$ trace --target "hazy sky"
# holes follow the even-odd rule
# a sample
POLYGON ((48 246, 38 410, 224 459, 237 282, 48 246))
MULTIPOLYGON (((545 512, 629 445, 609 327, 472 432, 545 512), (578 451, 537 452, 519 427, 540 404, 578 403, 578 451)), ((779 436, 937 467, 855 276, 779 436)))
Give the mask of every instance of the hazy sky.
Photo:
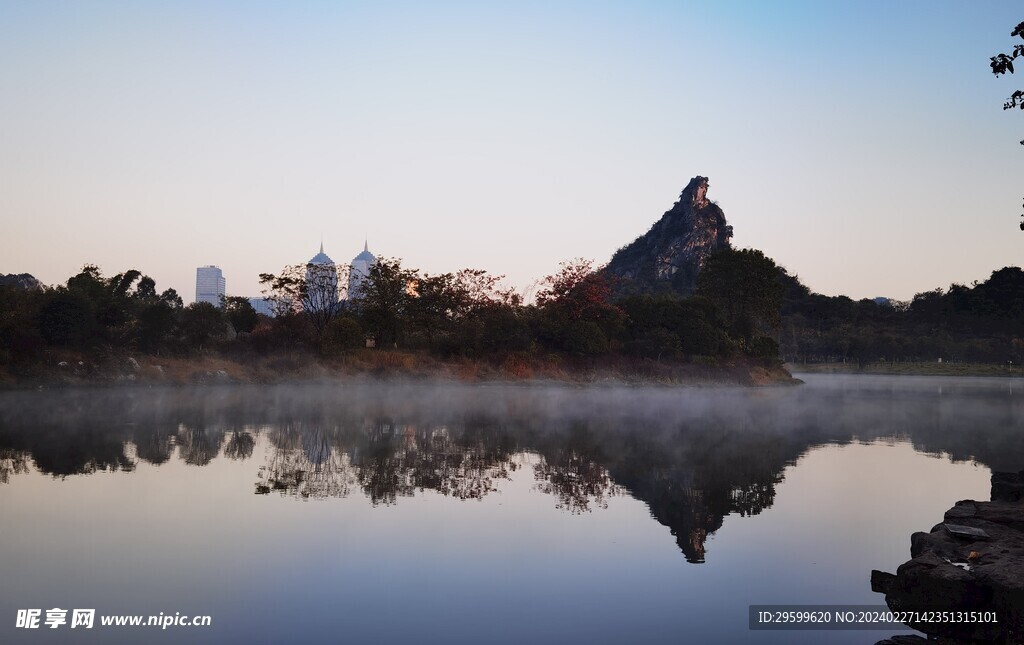
POLYGON ((1001 111, 1002 102, 1024 77, 992 77, 987 58, 1014 45, 1009 33, 1024 17, 1020 3, 1000 2, 585 2, 162 2, 0 2, 0 273, 30 272, 48 284, 61 282, 88 262, 110 274, 136 267, 192 301, 196 265, 218 264, 233 295, 258 295, 258 273, 309 260, 321 242, 334 260, 350 261, 368 236, 371 250, 432 273, 477 266, 505 276, 519 288, 555 270, 561 260, 582 256, 604 262, 669 209, 691 176, 706 175, 741 247, 758 247, 823 294, 908 298, 918 291, 986 278, 993 269, 1020 264, 1024 234, 1016 228, 1024 189, 1024 113, 1001 111))

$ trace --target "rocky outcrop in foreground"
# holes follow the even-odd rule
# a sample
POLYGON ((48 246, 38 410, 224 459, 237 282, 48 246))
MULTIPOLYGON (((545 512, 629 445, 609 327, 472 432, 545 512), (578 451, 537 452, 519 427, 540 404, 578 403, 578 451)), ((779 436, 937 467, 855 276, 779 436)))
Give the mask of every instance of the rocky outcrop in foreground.
POLYGON ((693 178, 683 190, 678 201, 653 225, 649 231, 615 253, 605 270, 618 291, 628 293, 674 291, 683 295, 690 295, 694 290, 698 273, 709 255, 716 251, 730 246, 732 227, 727 224, 723 211, 707 198, 709 183, 708 177, 698 176, 693 178))
MULTIPOLYGON (((884 594, 890 609, 964 612, 977 611, 996 611, 998 623, 942 623, 912 624, 908 625, 946 643, 1017 643, 1024 635, 1024 503, 1021 499, 1024 477, 1023 472, 1018 474, 994 473, 992 479, 992 502, 959 501, 931 531, 914 533, 911 538, 911 560, 900 566, 895 574, 871 571, 872 590, 884 594)), ((895 637, 886 642, 903 642, 895 637)))

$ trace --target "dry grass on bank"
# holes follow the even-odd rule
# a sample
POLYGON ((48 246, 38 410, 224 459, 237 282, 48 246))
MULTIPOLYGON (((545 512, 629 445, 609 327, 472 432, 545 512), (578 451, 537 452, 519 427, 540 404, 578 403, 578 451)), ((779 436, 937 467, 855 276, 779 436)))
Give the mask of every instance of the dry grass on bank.
POLYGON ((940 363, 936 362, 881 362, 869 363, 862 366, 855 363, 827 363, 813 364, 787 363, 785 367, 791 372, 813 374, 851 373, 889 375, 971 376, 1005 376, 1020 377, 1024 376, 1024 366, 1016 365, 1004 365, 977 363, 945 362, 940 363))
POLYGON ((664 362, 621 356, 577 358, 551 354, 514 353, 482 359, 459 357, 442 359, 425 352, 390 350, 359 349, 333 357, 324 357, 304 351, 234 355, 208 354, 189 357, 174 357, 108 353, 100 355, 63 351, 49 353, 43 362, 18 370, 0 368, 0 387, 72 386, 77 385, 259 383, 295 382, 364 377, 387 379, 441 380, 463 382, 557 382, 579 384, 607 383, 681 385, 729 384, 742 385, 769 385, 796 382, 783 368, 754 361, 710 362, 664 362))

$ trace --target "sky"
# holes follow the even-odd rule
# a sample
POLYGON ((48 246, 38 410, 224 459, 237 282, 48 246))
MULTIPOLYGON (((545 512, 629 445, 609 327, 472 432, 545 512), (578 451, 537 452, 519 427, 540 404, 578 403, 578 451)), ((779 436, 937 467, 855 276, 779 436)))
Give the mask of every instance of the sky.
POLYGON ((506 285, 524 290, 571 257, 604 262, 668 211, 691 176, 709 176, 710 193, 735 229, 734 246, 759 248, 816 291, 830 295, 908 299, 918 292, 987 278, 994 269, 1021 265, 1024 113, 1002 110, 1002 103, 1024 80, 991 75, 988 57, 1012 49, 1011 29, 1024 19, 1020 4, 1008 2, 468 2, 0 2, 0 273, 31 273, 48 285, 61 283, 89 262, 109 275, 135 267, 192 301, 196 266, 214 264, 223 269, 229 295, 259 296, 258 274, 309 260, 321 244, 334 261, 349 262, 363 247, 431 274, 474 267, 506 276, 506 285))

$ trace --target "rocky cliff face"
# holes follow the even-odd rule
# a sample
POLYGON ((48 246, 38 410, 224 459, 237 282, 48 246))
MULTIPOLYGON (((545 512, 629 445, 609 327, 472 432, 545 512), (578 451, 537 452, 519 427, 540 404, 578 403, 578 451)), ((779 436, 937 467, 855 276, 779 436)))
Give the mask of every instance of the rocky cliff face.
POLYGON ((8 275, 0 274, 0 287, 5 286, 25 290, 36 290, 42 288, 42 284, 33 276, 24 272, 23 274, 10 274, 8 275))
POLYGON ((615 253, 605 271, 616 285, 616 290, 622 293, 654 292, 672 290, 687 296, 694 291, 697 276, 707 257, 717 250, 729 247, 733 228, 727 224, 723 210, 707 199, 708 177, 697 176, 690 180, 673 207, 662 216, 648 232, 615 253))

